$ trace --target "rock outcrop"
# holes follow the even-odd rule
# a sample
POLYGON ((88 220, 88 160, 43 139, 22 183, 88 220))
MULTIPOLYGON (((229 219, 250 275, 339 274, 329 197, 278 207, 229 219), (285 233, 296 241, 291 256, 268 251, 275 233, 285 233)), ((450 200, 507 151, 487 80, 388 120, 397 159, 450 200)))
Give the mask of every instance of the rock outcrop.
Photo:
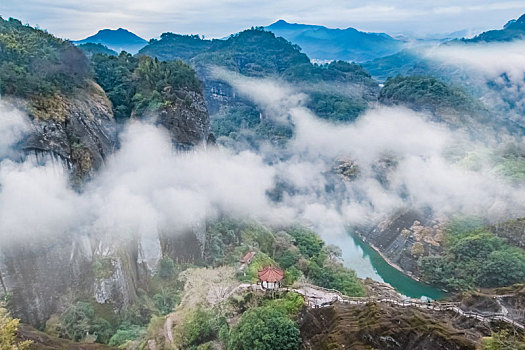
POLYGON ((369 230, 361 230, 357 232, 363 240, 372 245, 380 251, 389 262, 396 265, 409 275, 418 275, 418 260, 421 256, 434 255, 438 254, 441 250, 441 245, 443 237, 443 230, 441 224, 437 221, 429 219, 422 213, 412 210, 401 210, 389 217, 378 225, 369 230))
POLYGON ((440 314, 439 312, 423 311, 383 304, 353 305, 336 303, 332 306, 323 308, 306 310, 301 317, 300 326, 304 349, 403 349, 407 350, 412 349, 476 349, 482 337, 490 334, 490 328, 481 326, 476 320, 463 318, 451 318, 446 314, 440 314))
POLYGON ((24 141, 21 147, 28 155, 35 155, 38 159, 47 155, 51 155, 60 159, 66 168, 70 169, 77 182, 87 179, 104 163, 105 158, 113 152, 117 145, 116 125, 113 116, 111 105, 104 92, 98 85, 92 83, 86 91, 80 92, 68 97, 59 95, 43 100, 31 100, 25 104, 25 108, 33 121, 31 132, 24 141))
POLYGON ((171 101, 175 101, 170 107, 161 109, 159 112, 158 122, 168 130, 177 148, 182 149, 190 149, 195 146, 202 143, 206 144, 209 140, 213 139, 210 129, 210 121, 206 104, 202 93, 194 91, 178 90, 172 91, 168 87, 165 92, 167 100, 171 101))
MULTIPOLYGON (((12 314, 24 322, 40 328, 53 314, 62 312, 66 306, 79 299, 89 300, 110 306, 117 313, 134 303, 137 297, 137 290, 145 286, 149 275, 155 273, 157 263, 162 256, 167 256, 176 261, 187 262, 199 261, 202 255, 202 228, 196 227, 183 232, 167 232, 154 239, 129 239, 123 242, 101 241, 97 236, 72 233, 66 237, 37 241, 22 245, 0 246, 0 296, 8 298, 12 314)), ((72 176, 72 184, 79 188, 104 164, 105 159, 117 148, 116 125, 113 119, 111 104, 99 86, 93 83, 89 90, 69 97, 55 96, 53 101, 14 102, 20 107, 25 108, 32 121, 31 130, 20 146, 23 153, 39 162, 51 157, 63 165, 72 176), (49 109, 42 104, 49 103, 49 109)), ((177 96, 178 102, 160 112, 158 122, 168 129, 178 149, 187 149, 208 141, 210 133, 209 118, 202 94, 191 91, 169 91, 177 96)))

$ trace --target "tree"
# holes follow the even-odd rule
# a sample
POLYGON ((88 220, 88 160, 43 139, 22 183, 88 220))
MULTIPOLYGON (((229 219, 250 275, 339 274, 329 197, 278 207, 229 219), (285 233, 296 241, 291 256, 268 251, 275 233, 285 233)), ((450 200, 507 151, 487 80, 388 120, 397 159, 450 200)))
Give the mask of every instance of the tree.
POLYGON ((236 350, 248 349, 257 350, 286 350, 299 349, 301 341, 300 332, 295 323, 282 312, 269 307, 260 307, 245 312, 240 321, 232 330, 230 338, 229 349, 236 350))
POLYGON ((90 303, 79 301, 67 309, 60 317, 60 323, 58 327, 58 330, 60 337, 67 338, 76 341, 82 341, 86 336, 90 335, 94 336, 96 341, 100 343, 107 343, 110 339, 114 332, 111 325, 108 321, 96 316, 94 308, 90 303))
POLYGON ((324 245, 324 242, 315 231, 311 230, 307 228, 297 226, 292 228, 289 233, 295 240, 295 244, 299 249, 300 251, 305 257, 310 258, 319 255, 324 245))
POLYGON ((498 287, 510 285, 521 282, 525 280, 525 259, 522 254, 512 252, 507 250, 508 251, 496 251, 491 253, 484 265, 483 264, 481 275, 479 279, 479 285, 487 287, 498 287))
POLYGON ((31 341, 16 342, 16 333, 18 329, 19 321, 18 319, 14 319, 10 317, 6 309, 0 307, 0 350, 25 350, 29 348, 31 341))
POLYGON ((293 243, 293 239, 287 232, 283 231, 278 231, 275 235, 273 243, 273 252, 272 257, 276 259, 276 254, 280 254, 289 248, 293 243))
POLYGON ((174 262, 171 258, 167 257, 163 257, 163 258, 159 260, 158 269, 158 274, 161 278, 166 279, 173 277, 173 276, 175 272, 175 266, 174 262))
POLYGON ((326 255, 329 262, 335 263, 339 262, 342 258, 342 249, 339 247, 335 245, 329 244, 331 245, 324 246, 322 250, 326 255))

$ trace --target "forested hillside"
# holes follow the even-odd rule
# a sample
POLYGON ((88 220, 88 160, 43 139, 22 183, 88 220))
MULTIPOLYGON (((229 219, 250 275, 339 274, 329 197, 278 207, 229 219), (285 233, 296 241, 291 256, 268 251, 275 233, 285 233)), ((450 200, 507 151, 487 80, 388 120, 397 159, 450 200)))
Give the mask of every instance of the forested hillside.
POLYGON ((78 88, 85 87, 91 76, 90 73, 89 62, 83 53, 69 42, 56 38, 50 34, 24 25, 18 20, 14 19, 5 20, 0 17, 0 74, 2 78, 0 82, 0 91, 2 95, 21 97, 51 96, 56 93, 71 94, 78 88))
POLYGON ((264 117, 264 113, 250 102, 234 94, 231 87, 210 73, 210 67, 217 66, 246 76, 282 80, 297 87, 308 95, 307 106, 321 117, 335 121, 351 121, 366 109, 368 102, 375 99, 378 91, 377 84, 366 71, 356 64, 338 61, 323 65, 313 64, 297 45, 292 44, 286 40, 260 28, 254 28, 231 36, 226 40, 206 40, 196 36, 185 36, 168 33, 163 34, 160 40, 154 40, 138 53, 164 59, 183 59, 193 65, 204 82, 204 92, 212 117, 213 129, 217 136, 240 138, 247 130, 255 131, 257 137, 269 138, 277 142, 283 142, 292 135, 292 130, 287 125, 280 125, 264 117))

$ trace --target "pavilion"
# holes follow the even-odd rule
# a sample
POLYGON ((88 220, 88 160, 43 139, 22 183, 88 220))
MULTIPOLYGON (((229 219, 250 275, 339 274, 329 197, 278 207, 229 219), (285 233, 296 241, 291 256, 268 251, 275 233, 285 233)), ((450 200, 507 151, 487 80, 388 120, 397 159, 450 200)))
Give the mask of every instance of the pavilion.
POLYGON ((277 289, 281 287, 281 281, 284 276, 284 271, 273 266, 270 266, 258 271, 258 276, 262 289, 267 290, 273 290, 277 289))

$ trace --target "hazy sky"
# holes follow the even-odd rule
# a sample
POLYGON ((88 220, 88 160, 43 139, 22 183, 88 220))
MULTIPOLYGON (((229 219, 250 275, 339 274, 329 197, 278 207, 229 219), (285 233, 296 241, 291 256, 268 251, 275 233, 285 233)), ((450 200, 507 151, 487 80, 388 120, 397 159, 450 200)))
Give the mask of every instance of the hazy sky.
POLYGON ((489 0, 441 0, 437 1, 421 0, 323 0, 222 0, 140 0, 0 0, 0 17, 18 17, 25 23, 36 25, 64 38, 79 39, 90 35, 103 28, 126 28, 147 39, 157 37, 163 32, 204 34, 208 37, 221 37, 255 25, 267 25, 281 18, 287 21, 322 25, 341 28, 352 27, 367 31, 380 31, 390 33, 415 33, 421 35, 431 33, 445 33, 463 29, 486 29, 499 28, 510 19, 518 17, 525 12, 525 1, 489 0))

